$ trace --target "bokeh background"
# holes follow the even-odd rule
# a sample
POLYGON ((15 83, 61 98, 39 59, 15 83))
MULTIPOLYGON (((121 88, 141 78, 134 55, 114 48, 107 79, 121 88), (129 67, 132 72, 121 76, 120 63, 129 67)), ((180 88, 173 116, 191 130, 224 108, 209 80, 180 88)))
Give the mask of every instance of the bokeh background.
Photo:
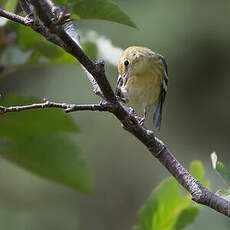
MULTIPOLYGON (((210 153, 216 151, 220 160, 230 167, 229 142, 230 111, 229 107, 230 89, 230 49, 229 44, 230 38, 229 21, 230 2, 226 0, 219 1, 215 0, 189 1, 175 0, 156 1, 141 0, 114 0, 132 19, 137 25, 139 30, 134 29, 114 23, 102 21, 81 21, 76 24, 83 32, 92 30, 109 39, 114 45, 123 49, 131 45, 139 45, 148 47, 166 57, 169 68, 169 87, 164 109, 162 127, 159 137, 163 140, 181 163, 187 168, 192 160, 201 160, 204 164, 207 178, 211 181, 213 191, 225 187, 219 176, 211 169, 210 153)), ((0 227, 7 230, 44 229, 74 229, 127 230, 137 223, 136 214, 140 207, 144 203, 154 187, 170 174, 161 166, 135 138, 121 128, 120 124, 111 114, 95 112, 80 112, 72 114, 81 131, 75 140, 94 175, 95 193, 93 197, 86 196, 32 174, 0 158, 0 227)), ((0 88, 8 94, 12 92, 28 96, 46 97, 52 100, 77 103, 89 103, 98 102, 99 98, 94 96, 90 85, 78 64, 72 65, 47 66, 40 68, 32 68, 20 71, 0 80, 0 88)), ((227 230, 230 226, 229 219, 208 208, 204 207, 193 225, 188 226, 188 230, 218 229, 227 230)), ((117 71, 115 66, 107 64, 106 69, 109 80, 115 88, 117 71)))

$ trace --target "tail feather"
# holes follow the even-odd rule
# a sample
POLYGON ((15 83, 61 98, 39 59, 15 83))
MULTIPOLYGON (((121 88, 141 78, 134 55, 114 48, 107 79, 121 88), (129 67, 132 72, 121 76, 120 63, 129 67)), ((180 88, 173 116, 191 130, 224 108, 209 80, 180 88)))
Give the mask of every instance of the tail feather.
POLYGON ((162 97, 160 97, 157 102, 155 106, 155 109, 153 117, 153 123, 155 128, 159 133, 160 129, 162 117, 162 114, 163 102, 161 98, 162 97))
POLYGON ((165 98, 167 91, 165 90, 163 85, 161 85, 161 91, 158 99, 155 105, 155 109, 153 117, 153 122, 154 126, 159 133, 160 130, 161 123, 162 117, 162 112, 163 106, 165 99, 165 98))

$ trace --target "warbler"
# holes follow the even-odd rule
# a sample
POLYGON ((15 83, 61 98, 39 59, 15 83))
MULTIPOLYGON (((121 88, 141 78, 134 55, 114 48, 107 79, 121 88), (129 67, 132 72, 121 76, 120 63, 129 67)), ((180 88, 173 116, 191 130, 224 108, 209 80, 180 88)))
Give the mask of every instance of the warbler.
POLYGON ((146 118, 147 113, 150 109, 154 109, 153 118, 153 122, 155 129, 159 132, 161 123, 162 115, 162 111, 163 105, 167 91, 168 77, 168 69, 167 64, 164 57, 160 54, 156 53, 149 49, 144 47, 132 46, 125 49, 120 58, 118 65, 118 70, 119 74, 117 83, 116 94, 120 99, 126 102, 130 102, 141 106, 144 112, 144 116, 141 118, 140 123, 143 124, 146 118))

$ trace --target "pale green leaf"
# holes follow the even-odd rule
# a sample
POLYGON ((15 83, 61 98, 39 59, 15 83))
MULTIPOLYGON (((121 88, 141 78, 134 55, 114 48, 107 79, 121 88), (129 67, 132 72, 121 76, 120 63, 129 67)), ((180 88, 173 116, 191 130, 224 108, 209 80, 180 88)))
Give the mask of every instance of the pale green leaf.
POLYGON ((228 185, 230 184, 230 173, 229 171, 222 162, 218 161, 217 155, 214 151, 211 155, 212 164, 214 169, 216 169, 216 170, 228 185))
MULTIPOLYGON (((194 206, 192 202, 190 194, 186 193, 182 194, 180 190, 181 187, 175 179, 171 177, 165 180, 153 191, 145 205, 141 209, 138 214, 139 226, 134 226, 133 230, 170 230, 174 229, 179 230, 184 229, 187 225, 192 223, 197 215, 199 214, 199 210, 201 206, 194 206)), ((203 166, 200 161, 193 161, 190 166, 192 175, 207 186, 208 186, 208 182, 204 178, 204 174, 205 174, 203 166)))
POLYGON ((174 178, 169 178, 165 180, 155 189, 146 203, 139 212, 138 217, 140 223, 139 230, 168 230, 172 229, 175 225, 177 221, 177 219, 180 215, 183 210, 187 208, 191 205, 191 198, 187 196, 180 196, 180 186, 174 178))
POLYGON ((202 162, 197 160, 198 161, 192 161, 190 164, 190 169, 191 175, 208 189, 210 188, 210 183, 209 181, 204 179, 205 172, 202 162))
POLYGON ((0 16, 0 27, 4 26, 8 21, 8 19, 0 16))

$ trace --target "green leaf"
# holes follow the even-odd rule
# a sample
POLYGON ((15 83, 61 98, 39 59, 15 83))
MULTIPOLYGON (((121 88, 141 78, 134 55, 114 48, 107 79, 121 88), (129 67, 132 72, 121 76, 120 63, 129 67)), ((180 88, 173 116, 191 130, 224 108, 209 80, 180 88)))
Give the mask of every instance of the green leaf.
POLYGON ((1 8, 8 11, 13 12, 15 11, 18 1, 19 0, 0 0, 0 8, 1 8))
POLYGON ((204 179, 205 172, 202 162, 197 160, 198 161, 192 161, 190 164, 190 170, 191 174, 195 179, 199 181, 208 189, 210 189, 210 183, 209 181, 204 179))
POLYGON ((230 201, 230 189, 221 189, 217 191, 216 194, 221 197, 229 201, 230 201))
POLYGON ((23 26, 24 25, 18 25, 18 31, 19 41, 18 41, 21 48, 25 50, 33 50, 39 52, 41 55, 50 59, 55 58, 59 56, 62 56, 64 51, 57 46, 51 43, 44 39, 45 38, 38 33, 35 33, 31 28, 23 26))
MULTIPOLYGON (((0 3, 0 8, 4 9, 5 10, 10 12, 14 12, 16 8, 18 1, 19 0, 1 0, 0 3)), ((0 27, 5 25, 7 23, 8 19, 1 17, 0 18, 0 27)))
POLYGON ((187 225, 192 223, 198 215, 200 211, 201 210, 197 207, 189 207, 185 209, 180 213, 180 214, 177 219, 177 221, 174 228, 176 230, 180 230, 184 229, 187 225))
MULTIPOLYGON (((63 131, 66 132, 77 133, 77 128, 70 115, 64 114, 64 112, 59 109, 51 108, 45 109, 37 109, 29 110, 18 112, 8 113, 0 116, 0 136, 4 137, 15 138, 13 139, 21 137, 41 135, 63 131)), ((4 101, 0 101, 0 105, 6 106, 17 105, 25 105, 42 102, 38 99, 28 99, 20 96, 14 95, 9 95, 4 101)))
POLYGON ((115 22, 137 28, 136 26, 124 12, 114 3, 107 0, 76 0, 71 2, 74 3, 71 16, 74 20, 87 19, 98 19, 110 21, 115 22))
POLYGON ((217 155, 214 151, 211 155, 212 164, 214 169, 216 169, 216 170, 221 176, 228 185, 230 184, 230 173, 229 171, 222 162, 218 161, 217 155))
MULTIPOLYGON (((63 132, 77 133, 77 127, 69 115, 65 114, 59 109, 46 108, 48 109, 37 109, 18 112, 8 113, 0 116, 0 134, 3 138, 0 139, 0 154, 7 159, 39 175, 70 187, 84 193, 92 194, 92 185, 90 172, 85 162, 80 157, 78 149, 68 136, 60 133, 63 132)), ((0 105, 8 106, 15 105, 26 105, 41 102, 37 99, 29 99, 14 95, 9 95, 4 102, 0 101, 0 105)))
MULTIPOLYGON (((21 25, 17 25, 17 29, 19 36, 18 42, 20 47, 14 46, 6 48, 1 59, 1 65, 8 67, 8 71, 6 74, 11 71, 16 69, 15 67, 20 65, 20 68, 36 64, 47 63, 57 64, 76 63, 78 62, 77 59, 65 51, 61 48, 45 40, 40 34, 36 33, 30 28, 21 25), (28 64, 23 66, 22 64, 28 64)), ((87 41, 82 43, 82 45, 87 53, 91 58, 96 59, 98 51, 96 44, 92 42, 87 41)))
POLYGON ((19 47, 15 46, 8 46, 4 51, 2 55, 0 64, 1 64, 6 67, 11 67, 16 65, 20 65, 24 64, 30 59, 32 52, 31 50, 26 51, 22 51, 19 47))
MULTIPOLYGON (((150 197, 146 203, 141 209, 138 214, 139 226, 134 226, 132 230, 173 230, 171 229, 179 230, 184 229, 187 225, 192 223, 197 215, 199 214, 199 210, 201 206, 196 205, 196 206, 193 205, 190 194, 186 193, 185 192, 183 196, 180 191, 180 186, 174 178, 170 177, 162 182, 152 193, 150 197)), ((202 163, 199 161, 193 161, 190 165, 191 173, 195 178, 208 187, 209 185, 208 181, 204 180, 204 176, 205 172, 202 163)))
POLYGON ((82 45, 83 48, 87 54, 91 59, 96 60, 97 58, 98 50, 97 45, 93 42, 84 42, 82 45))
POLYGON ((50 134, 41 136, 25 137, 19 138, 11 142, 2 140, 0 146, 0 154, 5 158, 28 170, 41 176, 51 180, 65 185, 69 187, 77 190, 83 193, 90 194, 92 193, 92 183, 90 171, 86 165, 85 161, 80 158, 79 150, 73 142, 67 136, 59 134, 50 134))
POLYGON ((228 184, 230 184, 230 175, 229 171, 222 162, 218 161, 216 163, 216 169, 218 173, 219 171, 219 173, 224 179, 227 183, 228 184))
POLYGON ((59 53, 59 55, 55 57, 51 58, 50 57, 50 62, 56 64, 65 64, 70 63, 68 64, 73 63, 77 63, 78 61, 77 59, 68 53, 63 50, 59 47, 56 48, 62 53, 59 53))
POLYGON ((187 209, 191 204, 191 199, 187 196, 180 196, 180 185, 176 181, 176 180, 172 178, 168 178, 161 183, 153 192, 145 205, 141 209, 138 215, 138 218, 140 222, 139 230, 169 230, 173 228, 177 222, 177 220, 183 210, 187 209))
MULTIPOLYGON (((50 61, 51 63, 58 64, 76 63, 79 61, 74 57, 68 53, 64 51, 59 47, 56 47, 60 50, 61 54, 60 56, 60 54, 56 57, 51 58, 50 61)), ((85 52, 86 52, 88 56, 94 60, 95 60, 97 59, 97 55, 98 51, 96 44, 92 42, 83 42, 82 45, 83 48, 85 52)))
POLYGON ((30 61, 33 62, 38 63, 42 60, 41 57, 44 57, 48 59, 45 61, 56 64, 73 63, 77 63, 77 59, 65 51, 61 48, 45 40, 40 34, 36 33, 32 30, 29 28, 19 25, 21 26, 18 26, 19 39, 19 43, 20 47, 26 50, 31 50, 33 51, 33 55, 31 57, 30 61))

